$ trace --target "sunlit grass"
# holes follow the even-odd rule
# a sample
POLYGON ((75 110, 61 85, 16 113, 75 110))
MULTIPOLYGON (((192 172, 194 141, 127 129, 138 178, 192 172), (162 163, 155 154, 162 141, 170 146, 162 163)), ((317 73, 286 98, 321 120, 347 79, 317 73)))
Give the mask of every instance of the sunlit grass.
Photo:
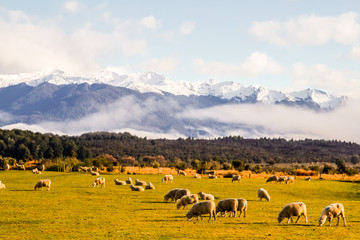
POLYGON ((269 183, 265 184, 265 179, 243 179, 241 183, 231 183, 231 179, 224 178, 216 179, 195 179, 191 177, 176 176, 173 183, 161 183, 162 175, 130 175, 133 179, 137 178, 154 184, 156 189, 143 192, 132 192, 128 186, 118 186, 112 181, 116 178, 123 180, 127 179, 129 175, 114 174, 102 175, 106 180, 106 188, 93 188, 91 184, 95 178, 88 173, 72 173, 44 172, 40 175, 34 175, 28 171, 9 171, 0 173, 0 180, 8 187, 0 191, 0 221, 2 225, 0 229, 0 239, 7 239, 191 239, 350 239, 358 239, 360 235, 360 184, 339 181, 315 180, 308 182, 301 180, 295 180, 295 184, 290 185, 269 183), (163 196, 171 189, 176 187, 187 188, 193 193, 203 192, 214 194, 217 203, 220 199, 235 197, 248 199, 248 213, 246 218, 219 218, 215 221, 207 222, 208 216, 202 221, 186 221, 185 214, 187 210, 176 210, 175 203, 163 203, 163 196), (299 224, 278 224, 275 217, 284 205, 295 201, 303 201, 307 206, 309 223, 307 225, 302 217, 299 224), (340 202, 344 204, 347 221, 347 227, 342 227, 342 220, 337 228, 335 219, 332 227, 324 226, 320 228, 317 224, 317 219, 323 207, 333 202, 340 202), (47 178, 52 181, 51 191, 34 191, 34 186, 38 180, 47 178), (261 187, 265 188, 271 196, 271 202, 258 202, 257 197, 257 190, 261 187))

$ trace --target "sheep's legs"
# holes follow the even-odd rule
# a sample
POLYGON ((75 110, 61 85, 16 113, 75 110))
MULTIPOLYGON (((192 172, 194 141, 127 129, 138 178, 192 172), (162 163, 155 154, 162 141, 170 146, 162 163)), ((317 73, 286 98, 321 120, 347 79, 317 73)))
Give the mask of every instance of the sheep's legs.
POLYGON ((329 217, 329 226, 331 226, 331 223, 332 217, 329 217))
POLYGON ((346 222, 345 217, 343 211, 341 214, 344 224, 344 226, 346 226, 346 222))
POLYGON ((299 216, 298 217, 295 223, 298 223, 299 219, 300 219, 301 215, 299 216))

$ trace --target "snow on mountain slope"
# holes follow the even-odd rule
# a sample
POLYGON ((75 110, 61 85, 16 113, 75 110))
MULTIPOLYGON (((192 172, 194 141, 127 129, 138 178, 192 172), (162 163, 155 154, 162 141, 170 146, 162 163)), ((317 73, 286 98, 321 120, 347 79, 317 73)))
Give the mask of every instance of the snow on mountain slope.
POLYGON ((242 103, 248 103, 261 102, 269 104, 273 104, 283 102, 298 102, 302 101, 310 104, 314 103, 319 105, 321 109, 331 109, 343 104, 346 102, 346 97, 337 98, 319 90, 311 89, 288 93, 269 89, 261 86, 244 86, 236 82, 229 81, 225 82, 217 82, 211 79, 205 82, 187 82, 183 81, 177 82, 155 72, 125 74, 121 74, 107 70, 103 70, 92 74, 84 75, 70 75, 62 71, 56 69, 35 73, 25 73, 13 75, 0 75, 0 87, 5 87, 21 83, 25 83, 30 86, 37 86, 45 82, 57 85, 77 84, 86 83, 90 84, 101 83, 113 86, 122 87, 138 91, 142 93, 151 92, 161 94, 167 92, 176 95, 183 95, 188 96, 192 95, 201 96, 212 96, 219 97, 223 99, 230 99, 242 103))

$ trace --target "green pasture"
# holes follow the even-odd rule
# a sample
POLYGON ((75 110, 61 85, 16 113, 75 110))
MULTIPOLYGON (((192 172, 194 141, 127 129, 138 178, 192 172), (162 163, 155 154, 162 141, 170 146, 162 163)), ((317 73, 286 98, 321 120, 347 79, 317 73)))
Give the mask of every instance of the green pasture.
POLYGON ((34 175, 29 171, 1 171, 0 180, 6 185, 6 189, 0 190, 0 239, 360 239, 360 183, 323 180, 313 180, 309 182, 302 180, 295 180, 295 184, 290 185, 270 183, 266 184, 264 179, 244 179, 239 183, 231 183, 231 179, 226 178, 214 179, 194 179, 193 177, 175 176, 173 183, 161 183, 162 175, 138 175, 102 174, 106 179, 106 188, 92 188, 92 182, 96 178, 88 173, 76 173, 44 172, 40 175, 34 175), (163 197, 171 188, 188 188, 193 194, 202 191, 213 194, 216 198, 216 202, 225 198, 246 198, 248 202, 248 212, 246 218, 219 218, 215 221, 208 222, 207 215, 202 222, 195 219, 187 221, 185 217, 187 210, 177 210, 174 203, 163 203, 163 197), (306 204, 308 213, 308 224, 302 216, 298 224, 278 224, 276 220, 277 215, 284 205, 296 201, 301 201, 306 204), (347 224, 345 228, 342 222, 337 228, 335 219, 332 226, 318 227, 317 220, 322 210, 326 205, 340 201, 344 205, 347 224), (112 181, 116 178, 124 180, 130 176, 133 180, 137 178, 154 184, 156 189, 143 192, 132 192, 128 186, 118 186, 112 181), (35 191, 34 186, 39 179, 48 179, 52 181, 51 190, 35 191), (257 197, 257 191, 260 187, 265 188, 271 196, 271 202, 258 202, 257 197))

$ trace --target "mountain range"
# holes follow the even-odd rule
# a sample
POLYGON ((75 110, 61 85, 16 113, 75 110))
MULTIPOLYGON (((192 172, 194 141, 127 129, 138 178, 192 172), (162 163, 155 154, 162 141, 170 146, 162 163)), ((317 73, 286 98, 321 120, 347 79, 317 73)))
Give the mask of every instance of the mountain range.
POLYGON ((331 111, 346 104, 347 100, 346 96, 336 97, 320 90, 308 89, 291 92, 285 92, 273 90, 260 86, 244 86, 236 82, 218 82, 211 80, 204 82, 179 82, 173 81, 164 76, 154 72, 130 74, 121 74, 105 70, 90 75, 70 75, 58 70, 52 70, 33 74, 0 75, 0 127, 9 126, 18 126, 15 124, 38 125, 62 123, 61 127, 56 130, 66 134, 79 133, 89 131, 113 131, 127 129, 139 131, 168 134, 166 133, 174 133, 180 136, 203 137, 226 134, 232 129, 241 129, 246 132, 259 131, 252 126, 240 123, 224 122, 206 119, 182 117, 187 110, 209 109, 223 106, 245 104, 281 105, 295 108, 299 107, 316 111, 331 111), (81 127, 74 122, 82 122, 81 127))

